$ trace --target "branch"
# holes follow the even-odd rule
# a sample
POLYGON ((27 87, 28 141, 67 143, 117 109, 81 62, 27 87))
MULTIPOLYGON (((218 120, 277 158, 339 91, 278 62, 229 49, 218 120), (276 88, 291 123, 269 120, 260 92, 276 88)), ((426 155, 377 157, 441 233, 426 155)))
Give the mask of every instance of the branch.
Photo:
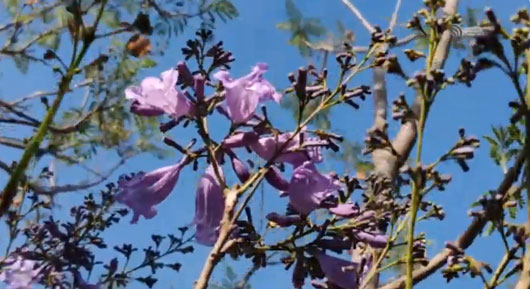
MULTIPOLYGON (((2 192, 2 196, 0 202, 0 216, 2 216, 9 208, 13 199, 15 196, 18 189, 18 185, 20 178, 24 176, 26 170, 30 162, 33 158, 48 130, 49 125, 51 124, 59 108, 63 98, 68 91, 71 82, 80 64, 93 41, 85 40, 79 54, 75 54, 75 53, 69 68, 66 73, 61 79, 59 86, 59 91, 55 100, 45 115, 43 120, 37 131, 28 144, 20 160, 17 164, 17 167, 12 174, 2 192)), ((101 5, 100 12, 96 18, 94 28, 95 31, 103 10, 107 2, 106 0, 102 0, 101 5)))
MULTIPOLYGON (((527 194, 527 222, 525 228, 527 235, 530 231, 530 144, 530 81, 530 72, 527 72, 527 82, 526 93, 524 103, 526 103, 525 112, 525 147, 524 151, 526 156, 525 163, 526 161, 525 180, 525 186, 527 194)), ((525 289, 530 288, 530 249, 525 254, 522 261, 523 262, 522 271, 519 279, 514 289, 525 289)), ((530 61, 530 49, 525 51, 526 61, 530 61)))
POLYGON ((396 3, 394 11, 392 15, 391 22, 390 20, 389 28, 388 28, 391 33, 395 27, 397 23, 397 20, 402 1, 401 0, 397 0, 396 3))
MULTIPOLYGON (((489 220, 490 217, 500 210, 502 210, 502 200, 487 207, 484 217, 476 217, 464 232, 459 236, 455 242, 456 246, 465 249, 469 247, 480 233, 489 220)), ((444 249, 432 258, 427 265, 413 271, 413 280, 414 284, 418 283, 432 274, 445 265, 446 262, 452 251, 449 249, 444 249)), ((513 166, 509 169, 500 185, 497 188, 496 193, 501 195, 504 197, 512 185, 517 180, 523 166, 525 157, 524 149, 518 155, 513 166)), ((406 276, 403 276, 398 279, 391 282, 379 288, 380 289, 401 289, 405 288, 406 276)))
MULTIPOLYGON (((70 163, 78 163, 78 161, 73 158, 48 149, 39 148, 36 153, 37 157, 38 156, 46 154, 49 154, 63 161, 70 163)), ((26 144, 22 141, 18 139, 7 137, 0 137, 0 145, 4 145, 9 147, 18 149, 22 149, 22 150, 26 148, 26 144)))
MULTIPOLYGON (((33 99, 48 96, 56 95, 59 91, 52 91, 48 92, 42 91, 36 91, 29 95, 20 98, 11 102, 7 103, 8 104, 12 106, 17 106, 22 103, 33 99)), ((74 85, 70 88, 71 91, 75 89, 91 85, 94 81, 95 80, 89 79, 84 81, 83 81, 74 85)))
POLYGON ((63 4, 62 1, 58 1, 54 3, 44 7, 40 10, 36 12, 29 15, 29 17, 25 17, 26 20, 20 21, 13 21, 2 26, 0 26, 0 32, 8 29, 16 25, 16 24, 21 25, 25 25, 30 23, 35 20, 36 17, 44 14, 63 4))
MULTIPOLYGON (((35 182, 28 182, 28 185, 31 190, 38 194, 47 195, 51 196, 59 193, 63 193, 84 190, 88 189, 92 187, 100 184, 106 181, 120 166, 124 164, 127 159, 131 157, 131 156, 124 157, 116 164, 105 174, 98 174, 100 177, 94 180, 87 182, 83 182, 76 184, 71 184, 59 186, 55 186, 46 188, 39 185, 35 182)), ((4 162, 0 161, 0 168, 8 173, 8 174, 12 174, 13 172, 12 168, 4 162)), ((22 177, 22 181, 26 181, 29 179, 25 175, 22 177)))
POLYGON ((55 186, 47 188, 41 187, 36 184, 30 184, 30 188, 38 194, 47 195, 54 195, 59 193, 72 192, 76 191, 85 190, 92 187, 100 184, 106 181, 117 169, 123 165, 130 156, 122 157, 120 161, 113 166, 110 170, 103 174, 99 174, 100 177, 91 181, 78 183, 79 184, 72 184, 59 186, 55 186))
MULTIPOLYGON (((77 131, 82 124, 90 118, 93 114, 102 109, 102 106, 105 101, 103 101, 97 107, 81 116, 77 121, 72 124, 59 127, 49 125, 48 130, 52 132, 52 133, 65 134, 71 133, 77 131)), ((26 119, 28 121, 18 119, 6 118, 0 118, 0 122, 10 123, 17 124, 26 125, 35 127, 39 127, 41 124, 41 122, 34 118, 22 112, 15 109, 11 105, 0 100, 0 106, 6 107, 11 112, 22 118, 26 119)))
POLYGON ((518 250, 519 250, 520 246, 519 244, 516 244, 513 248, 506 252, 504 256, 497 267, 497 268, 493 274, 493 275, 485 288, 486 289, 492 289, 497 287, 498 286, 498 282, 502 274, 518 250))
POLYGON ((374 27, 367 21, 359 10, 348 0, 341 0, 353 13, 361 22, 363 25, 371 34, 375 32, 376 31, 374 27))

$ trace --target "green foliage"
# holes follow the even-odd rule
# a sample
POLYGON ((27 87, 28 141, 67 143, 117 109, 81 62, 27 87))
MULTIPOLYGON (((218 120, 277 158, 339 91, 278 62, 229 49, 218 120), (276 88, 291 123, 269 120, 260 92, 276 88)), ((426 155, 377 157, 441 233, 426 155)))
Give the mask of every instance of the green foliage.
POLYGON ((219 0, 214 2, 210 5, 211 13, 213 13, 220 19, 224 22, 235 18, 239 16, 239 13, 236 7, 228 0, 219 0))
POLYGON ((490 156, 494 161, 498 165, 505 171, 507 170, 507 163, 518 153, 518 149, 513 147, 514 144, 518 144, 520 145, 524 143, 524 135, 517 126, 517 125, 513 124, 505 128, 501 126, 496 127, 492 126, 493 136, 484 136, 484 139, 486 139, 490 145, 490 156))
POLYGON ((12 58, 16 66, 22 74, 26 74, 28 72, 29 68, 29 59, 24 57, 21 55, 14 55, 12 58))
POLYGON ((240 281, 238 277, 238 275, 231 266, 227 264, 226 266, 225 264, 225 273, 223 277, 220 282, 214 282, 209 286, 213 289, 251 289, 251 288, 250 284, 246 283, 243 288, 239 286, 240 281))
POLYGON ((286 0, 286 9, 288 18, 287 22, 278 23, 276 27, 279 29, 286 30, 291 32, 291 37, 288 43, 298 48, 301 54, 305 56, 311 55, 311 50, 307 44, 313 37, 319 37, 325 34, 326 30, 321 24, 319 18, 304 18, 296 6, 293 0, 286 0))

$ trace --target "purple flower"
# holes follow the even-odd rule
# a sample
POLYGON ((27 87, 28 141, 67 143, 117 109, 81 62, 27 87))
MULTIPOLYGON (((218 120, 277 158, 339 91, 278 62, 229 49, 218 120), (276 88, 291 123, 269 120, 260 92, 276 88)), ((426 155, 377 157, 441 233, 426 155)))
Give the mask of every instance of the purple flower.
POLYGON ((26 260, 20 257, 15 258, 9 257, 5 262, 0 275, 0 281, 6 283, 8 289, 30 289, 32 284, 38 282, 41 277, 39 276, 40 270, 39 268, 35 269, 36 265, 36 262, 32 260, 26 260))
POLYGON ((254 132, 237 132, 224 140, 222 144, 223 144, 223 147, 228 149, 237 148, 250 145, 250 144, 258 141, 259 139, 259 135, 254 132))
POLYGON ((313 139, 304 140, 304 134, 302 133, 291 139, 292 133, 284 133, 277 136, 265 137, 261 138, 256 142, 249 143, 251 149, 262 158, 268 161, 274 159, 275 162, 285 162, 291 164, 295 167, 299 166, 306 161, 311 160, 314 162, 318 162, 322 161, 322 157, 321 146, 325 144, 318 142, 313 139))
POLYGON ((232 167, 238 178, 242 183, 246 182, 249 179, 250 175, 249 169, 247 165, 240 160, 232 153, 230 156, 232 167))
POLYGON ((359 215, 359 208, 356 204, 350 203, 346 203, 344 204, 339 204, 335 207, 333 208, 329 208, 330 212, 340 217, 349 218, 355 217, 359 215))
MULTIPOLYGON (((271 166, 265 175, 265 178, 270 185, 277 189, 281 191, 287 191, 289 186, 289 182, 283 178, 278 168, 274 166, 271 166)), ((286 193, 285 196, 287 195, 286 193)))
MULTIPOLYGON (((204 245, 211 246, 215 243, 218 237, 218 228, 224 213, 225 201, 223 189, 217 178, 212 165, 210 165, 206 170, 199 182, 196 194, 196 209, 193 224, 196 225, 196 238, 197 242, 204 245)), ((220 170, 221 177, 225 178, 220 170)))
POLYGON ((330 207, 336 207, 335 196, 332 192, 340 188, 331 177, 323 175, 318 172, 314 163, 308 161, 297 167, 294 171, 287 191, 291 206, 299 212, 306 215, 317 208, 330 207), (328 204, 330 200, 332 204, 328 204))
POLYGON ((229 72, 225 70, 218 71, 213 77, 223 83, 226 93, 225 97, 228 113, 234 123, 244 123, 252 118, 259 103, 268 100, 273 100, 279 103, 282 97, 268 81, 263 78, 263 74, 267 71, 267 64, 263 63, 259 63, 253 68, 251 73, 243 77, 236 79, 231 78, 229 72))
POLYGON ((322 146, 328 145, 327 141, 322 141, 315 138, 305 138, 305 134, 301 133, 291 139, 293 133, 285 133, 273 136, 259 138, 258 134, 254 132, 239 132, 227 138, 223 142, 224 148, 236 148, 245 146, 249 147, 253 151, 262 158, 268 161, 274 160, 276 162, 285 162, 291 164, 296 167, 309 160, 316 162, 322 161, 322 154, 321 150, 322 146))
POLYGON ((133 100, 131 107, 131 111, 136 114, 143 116, 157 116, 165 113, 176 119, 191 112, 191 104, 182 92, 177 90, 175 86, 179 75, 178 71, 173 68, 162 73, 160 78, 152 77, 148 77, 143 80, 139 86, 130 86, 125 91, 126 98, 133 100))
POLYGON ((387 236, 383 234, 372 233, 368 233, 363 231, 357 231, 359 232, 354 232, 355 237, 360 241, 368 244, 374 248, 384 248, 387 244, 387 236))
POLYGON ((320 252, 315 255, 317 259, 323 272, 329 283, 331 283, 336 286, 343 289, 357 289, 359 279, 357 274, 359 265, 358 263, 351 262, 338 258, 327 255, 320 252))
POLYGON ((149 173, 137 173, 131 180, 119 180, 119 187, 121 190, 116 196, 116 200, 132 209, 134 214, 131 223, 137 223, 141 214, 147 219, 153 218, 157 213, 154 206, 160 203, 167 198, 177 183, 180 171, 184 165, 182 161, 175 165, 163 167, 149 173))

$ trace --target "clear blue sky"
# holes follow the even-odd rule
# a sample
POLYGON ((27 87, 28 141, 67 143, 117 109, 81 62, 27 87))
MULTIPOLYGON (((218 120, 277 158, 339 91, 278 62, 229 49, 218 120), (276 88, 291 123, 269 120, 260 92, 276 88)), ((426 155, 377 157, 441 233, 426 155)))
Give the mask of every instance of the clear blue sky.
MULTIPOLYGON (((450 147, 458 137, 457 130, 463 126, 469 134, 481 137, 490 133, 491 125, 506 124, 510 111, 506 103, 516 97, 509 81, 496 71, 489 71, 480 75, 471 89, 461 85, 453 86, 439 95, 429 117, 424 144, 424 162, 433 161, 450 147)), ((270 70, 265 77, 280 89, 287 85, 287 74, 308 63, 295 48, 287 45, 289 34, 276 29, 275 24, 286 19, 283 1, 235 0, 241 16, 225 24, 219 24, 215 34, 235 56, 236 60, 231 73, 237 76, 246 74, 251 66, 258 62, 268 62, 270 70)), ((501 170, 489 159, 487 143, 483 142, 474 160, 470 162, 471 171, 463 174, 455 164, 442 165, 441 172, 453 174, 453 180, 445 192, 436 192, 429 197, 444 206, 447 218, 442 222, 421 223, 417 231, 425 231, 430 241, 428 251, 429 257, 437 253, 443 246, 444 241, 453 239, 472 221, 465 215, 470 205, 481 194, 496 187, 502 176, 501 170)), ((193 217, 195 193, 194 189, 200 174, 187 169, 181 173, 179 182, 171 196, 158 207, 158 216, 151 220, 142 220, 136 225, 129 225, 127 220, 106 235, 108 244, 133 242, 140 247, 150 244, 150 234, 165 234, 175 232, 177 227, 190 223, 193 217)), ((27 94, 35 90, 51 90, 55 82, 51 77, 48 69, 35 66, 27 76, 21 76, 8 59, 0 61, 0 98, 11 99, 27 94)), ((348 29, 355 31, 358 44, 367 44, 368 34, 339 0, 297 0, 296 4, 301 8, 305 16, 319 17, 327 27, 335 28, 336 19, 340 19, 348 29)), ((371 125, 372 110, 371 99, 367 99, 358 112, 346 107, 334 109, 332 129, 352 140, 363 141, 366 129, 371 125)), ((167 271, 159 275, 160 279, 155 288, 169 288, 184 289, 191 288, 201 269, 209 248, 197 244, 195 253, 177 258, 183 265, 180 274, 167 271)), ((292 288, 290 271, 286 272, 280 266, 259 271, 252 280, 252 289, 281 288, 292 288)), ((385 27, 392 12, 394 0, 356 0, 356 5, 372 23, 385 27)), ((492 6, 505 23, 518 8, 529 5, 527 0, 484 1, 474 0, 462 0, 460 7, 462 12, 467 6, 481 10, 484 6, 492 6)), ((491 237, 486 239, 481 238, 467 251, 478 259, 495 265, 503 252, 497 237, 491 237)), ((115 174, 114 180, 121 174, 139 170, 147 171, 175 162, 177 157, 161 160, 149 155, 142 155, 130 161, 115 174)), ((181 59, 180 48, 193 32, 193 28, 189 27, 188 32, 173 41, 166 54, 159 62, 159 66, 146 72, 141 76, 156 75, 181 59)), ((283 211, 286 201, 277 197, 277 192, 266 186, 264 190, 264 212, 283 211)), ((413 92, 394 76, 388 76, 388 94, 391 99, 403 91, 410 100, 413 92)), ((276 124, 286 130, 294 127, 289 113, 271 105, 271 113, 276 124)), ((421 1, 404 0, 398 23, 404 24, 413 11, 421 5, 421 1)), ((479 280, 466 277, 450 283, 446 288, 477 288, 482 285, 479 280)), ((445 281, 438 272, 415 288, 421 289, 445 287, 445 281)), ((62 164, 58 169, 58 183, 64 183, 81 177, 62 164)), ((446 71, 451 74, 457 69, 459 60, 467 52, 451 52, 451 59, 446 66, 446 71)), ((0 155, 3 161, 17 160, 20 152, 0 147, 0 155)), ((184 143, 191 138, 191 132, 178 129, 172 132, 172 136, 184 143)), ((103 153, 94 164, 103 169, 113 165, 104 161, 113 158, 103 153)), ((81 199, 76 195, 63 196, 61 202, 65 208, 81 199)), ((364 74, 353 81, 353 85, 370 84, 370 74, 364 74)), ((238 262, 234 269, 243 274, 250 266, 250 262, 244 260, 238 262)), ((346 169, 329 161, 321 167, 343 173, 346 169)), ((0 131, 0 135, 21 135, 29 132, 8 130, 0 131)), ((213 126, 214 135, 224 135, 225 127, 213 126)), ((259 195, 252 203, 255 213, 259 211, 260 199, 259 195)), ((221 278, 225 270, 221 264, 214 275, 221 278)), ((409 74, 420 67, 404 66, 409 74)), ((407 32, 401 25, 396 32, 402 36, 407 32)), ((329 63, 330 72, 335 69, 332 57, 329 63)), ((69 102, 73 104, 81 100, 70 97, 69 102)), ((395 133, 397 127, 394 123, 391 127, 391 133, 395 133)), ((5 175, 0 175, 0 184, 5 182, 5 175)), ((133 283, 130 288, 143 288, 133 283)), ((393 52, 402 56, 400 49, 393 52)), ((104 260, 110 257, 101 255, 104 260)))

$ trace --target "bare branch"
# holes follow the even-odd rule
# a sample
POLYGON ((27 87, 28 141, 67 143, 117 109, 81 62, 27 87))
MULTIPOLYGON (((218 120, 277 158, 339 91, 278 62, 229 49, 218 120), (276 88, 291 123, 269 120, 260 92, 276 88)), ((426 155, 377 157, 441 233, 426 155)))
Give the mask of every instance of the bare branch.
POLYGON ((36 19, 36 17, 45 14, 49 12, 55 8, 63 4, 62 1, 58 1, 54 3, 46 6, 45 6, 41 9, 35 12, 28 15, 30 17, 24 17, 25 21, 13 21, 2 26, 0 26, 0 32, 8 29, 16 25, 16 24, 21 25, 26 25, 30 23, 36 19))
MULTIPOLYGON (((58 186, 48 187, 43 187, 39 185, 35 182, 29 182, 28 185, 31 190, 38 194, 47 195, 54 195, 60 193, 72 192, 76 191, 85 190, 98 185, 106 181, 119 167, 123 165, 130 156, 126 156, 121 158, 121 160, 105 173, 101 174, 97 173, 100 177, 90 181, 81 182, 77 184, 71 184, 58 186)), ((12 168, 4 162, 0 161, 0 168, 10 174, 13 172, 12 168)), ((21 181, 26 181, 28 180, 27 176, 23 176, 21 181)))
POLYGON ((374 127, 382 131, 385 129, 387 117, 387 96, 386 83, 385 76, 386 72, 382 67, 377 67, 373 69, 373 79, 374 83, 373 88, 374 110, 374 127))
POLYGON ((397 0, 396 3, 394 11, 392 15, 391 22, 390 20, 389 28, 388 28, 391 33, 395 27, 397 23, 398 16, 401 5, 402 0, 397 0))
POLYGON ((59 186, 55 186, 47 188, 41 187, 35 184, 31 184, 30 188, 39 194, 48 195, 54 195, 60 193, 72 192, 76 191, 85 190, 92 187, 96 186, 106 181, 118 168, 122 166, 129 157, 129 156, 125 157, 122 157, 120 161, 113 166, 110 170, 103 174, 99 174, 100 176, 99 178, 89 181, 82 182, 77 184, 71 184, 59 186))
MULTIPOLYGON (((33 99, 48 96, 56 95, 58 91, 48 91, 50 92, 42 91, 36 91, 31 94, 20 98, 8 103, 9 105, 13 106, 17 106, 22 103, 33 99)), ((81 82, 74 85, 70 88, 71 91, 78 88, 85 87, 90 85, 95 81, 91 79, 87 79, 87 80, 81 82)))
POLYGON ((371 25, 358 9, 348 0, 341 0, 353 13, 361 22, 363 25, 371 34, 375 32, 375 28, 371 25))

